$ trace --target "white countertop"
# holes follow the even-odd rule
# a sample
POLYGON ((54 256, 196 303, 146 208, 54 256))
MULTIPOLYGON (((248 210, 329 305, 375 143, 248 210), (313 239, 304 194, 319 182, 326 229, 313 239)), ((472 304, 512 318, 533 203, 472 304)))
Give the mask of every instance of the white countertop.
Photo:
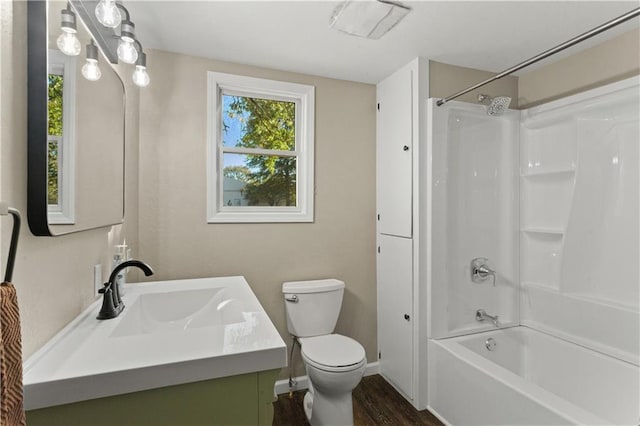
POLYGON ((286 345, 243 277, 228 277, 152 282, 126 285, 123 300, 126 307, 119 317, 108 320, 95 319, 103 300, 97 300, 24 363, 24 403, 27 410, 161 387, 286 367, 286 345), (229 323, 206 324, 185 328, 176 327, 158 332, 139 331, 131 335, 119 332, 138 312, 134 305, 142 295, 203 289, 220 289, 226 301, 234 303, 240 320, 229 323))

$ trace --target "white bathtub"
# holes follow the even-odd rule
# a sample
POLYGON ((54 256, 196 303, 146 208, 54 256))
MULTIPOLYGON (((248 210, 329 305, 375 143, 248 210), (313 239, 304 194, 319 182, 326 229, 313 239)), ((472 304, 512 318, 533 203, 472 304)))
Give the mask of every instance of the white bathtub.
POLYGON ((521 326, 470 335, 438 340, 429 339, 429 409, 447 423, 454 425, 554 425, 569 424, 592 425, 640 425, 640 370, 638 366, 570 343, 526 327, 521 326), (491 337, 497 345, 492 352, 487 349, 485 343, 491 337))

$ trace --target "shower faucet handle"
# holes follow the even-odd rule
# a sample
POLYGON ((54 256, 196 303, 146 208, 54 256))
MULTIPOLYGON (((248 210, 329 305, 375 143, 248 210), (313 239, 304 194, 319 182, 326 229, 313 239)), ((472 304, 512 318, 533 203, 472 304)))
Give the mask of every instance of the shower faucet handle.
POLYGON ((488 279, 490 275, 492 278, 492 285, 495 287, 496 272, 488 266, 488 258, 475 258, 471 261, 470 268, 471 278, 472 282, 477 283, 481 283, 488 279))

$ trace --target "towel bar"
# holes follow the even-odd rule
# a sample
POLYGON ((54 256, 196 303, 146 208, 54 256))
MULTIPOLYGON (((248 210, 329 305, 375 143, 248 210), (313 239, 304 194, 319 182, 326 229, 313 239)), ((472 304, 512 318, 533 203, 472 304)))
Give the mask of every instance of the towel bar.
POLYGON ((8 204, 4 202, 0 202, 0 216, 9 215, 13 216, 13 226, 7 263, 5 274, 4 282, 11 282, 15 261, 16 252, 18 243, 21 220, 20 213, 18 210, 8 206, 8 204))

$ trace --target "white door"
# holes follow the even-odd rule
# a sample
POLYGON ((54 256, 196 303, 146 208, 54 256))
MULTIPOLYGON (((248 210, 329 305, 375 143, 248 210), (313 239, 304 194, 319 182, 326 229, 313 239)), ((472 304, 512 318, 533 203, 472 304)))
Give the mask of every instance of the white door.
POLYGON ((409 398, 413 399, 412 384, 413 349, 412 326, 413 317, 412 288, 412 240, 408 238, 380 235, 379 243, 378 276, 378 339, 380 372, 387 380, 391 382, 409 398))
POLYGON ((402 69, 378 84, 377 88, 378 106, 377 129, 378 205, 379 223, 378 231, 384 234, 401 236, 410 238, 412 234, 412 70, 402 69))

